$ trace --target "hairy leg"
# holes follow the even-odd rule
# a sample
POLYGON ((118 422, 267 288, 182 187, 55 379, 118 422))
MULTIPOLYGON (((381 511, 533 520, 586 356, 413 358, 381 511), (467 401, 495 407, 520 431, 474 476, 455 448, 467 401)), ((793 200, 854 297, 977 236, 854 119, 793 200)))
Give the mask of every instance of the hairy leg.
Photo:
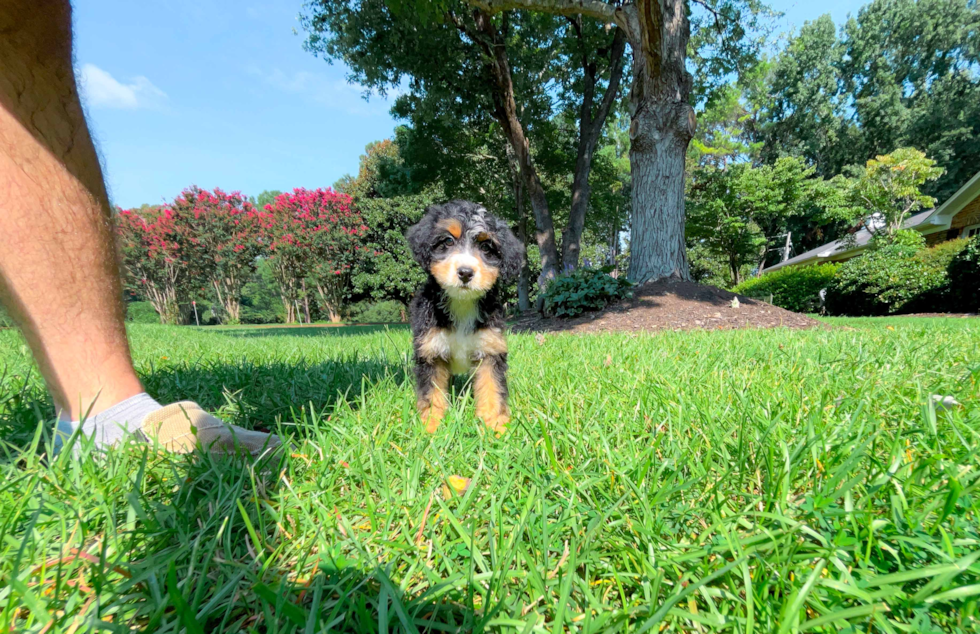
POLYGON ((476 415, 492 430, 499 433, 505 431, 510 419, 510 414, 507 402, 508 393, 506 376, 507 370, 507 357, 505 353, 485 356, 476 369, 474 377, 474 392, 476 415))
POLYGON ((24 334, 58 408, 73 419, 98 412, 142 391, 131 361, 125 329, 122 296, 109 207, 100 165, 79 100, 72 64, 71 13, 68 0, 3 0, 0 4, 0 237, 0 299, 24 334))
POLYGON ((418 410, 427 432, 434 433, 441 423, 449 406, 448 397, 449 384, 451 376, 448 363, 440 358, 432 361, 417 359, 415 368, 416 380, 417 402, 418 410))

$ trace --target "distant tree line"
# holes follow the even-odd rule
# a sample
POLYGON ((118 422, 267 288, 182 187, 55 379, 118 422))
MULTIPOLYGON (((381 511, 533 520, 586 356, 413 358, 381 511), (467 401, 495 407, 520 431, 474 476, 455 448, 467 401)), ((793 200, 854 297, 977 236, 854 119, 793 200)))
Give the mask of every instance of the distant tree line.
POLYGON ((367 255, 364 240, 368 229, 348 196, 329 189, 300 189, 278 194, 260 208, 238 192, 208 191, 195 186, 187 189, 170 203, 116 212, 119 245, 126 274, 126 288, 133 298, 148 301, 163 323, 172 324, 200 321, 197 305, 211 313, 211 319, 221 323, 241 323, 244 299, 250 286, 277 293, 285 322, 311 321, 311 303, 327 320, 340 321, 353 267, 367 255))

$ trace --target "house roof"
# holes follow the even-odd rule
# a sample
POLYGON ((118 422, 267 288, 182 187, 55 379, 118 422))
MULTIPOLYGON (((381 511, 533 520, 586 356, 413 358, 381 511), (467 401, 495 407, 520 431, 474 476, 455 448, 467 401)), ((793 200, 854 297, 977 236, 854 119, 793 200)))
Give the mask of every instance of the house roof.
MULTIPOLYGON (((941 205, 933 209, 912 216, 905 221, 903 228, 915 228, 921 232, 927 234, 945 230, 949 228, 953 217, 967 205, 980 195, 980 171, 941 205)), ((838 260, 855 255, 864 249, 871 240, 872 234, 866 229, 861 229, 854 236, 854 241, 846 245, 840 240, 831 242, 793 257, 766 269, 770 271, 788 266, 838 260)))
MULTIPOLYGON (((783 267, 806 263, 817 263, 823 261, 832 261, 863 250, 870 242, 872 235, 867 229, 863 228, 854 234, 854 240, 846 245, 843 240, 837 240, 805 252, 765 269, 765 271, 771 271, 783 267)), ((909 217, 902 227, 906 229, 917 227, 923 223, 932 215, 935 210, 931 209, 909 217)))

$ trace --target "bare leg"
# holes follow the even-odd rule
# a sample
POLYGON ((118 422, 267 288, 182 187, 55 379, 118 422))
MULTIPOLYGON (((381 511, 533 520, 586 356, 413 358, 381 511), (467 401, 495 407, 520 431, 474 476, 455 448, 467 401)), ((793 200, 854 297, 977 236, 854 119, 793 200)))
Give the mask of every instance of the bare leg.
POLYGON ((125 330, 120 280, 114 245, 109 204, 98 159, 79 102, 72 64, 70 5, 67 0, 1 0, 0 5, 0 298, 25 336, 57 406, 76 421, 91 409, 92 415, 143 391, 133 368, 125 330))

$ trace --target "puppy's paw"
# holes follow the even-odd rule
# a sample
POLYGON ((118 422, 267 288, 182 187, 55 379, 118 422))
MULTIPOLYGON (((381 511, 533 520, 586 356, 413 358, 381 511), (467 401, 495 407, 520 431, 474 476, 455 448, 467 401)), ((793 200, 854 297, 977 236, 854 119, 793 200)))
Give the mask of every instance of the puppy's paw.
POLYGON ((425 426, 426 432, 432 434, 436 432, 441 424, 442 420, 444 416, 444 412, 440 411, 434 407, 423 407, 418 409, 421 420, 425 426))
POLYGON ((499 436, 506 432, 510 421, 510 417, 509 413, 506 412, 494 415, 485 415, 481 417, 485 425, 492 431, 499 436))

